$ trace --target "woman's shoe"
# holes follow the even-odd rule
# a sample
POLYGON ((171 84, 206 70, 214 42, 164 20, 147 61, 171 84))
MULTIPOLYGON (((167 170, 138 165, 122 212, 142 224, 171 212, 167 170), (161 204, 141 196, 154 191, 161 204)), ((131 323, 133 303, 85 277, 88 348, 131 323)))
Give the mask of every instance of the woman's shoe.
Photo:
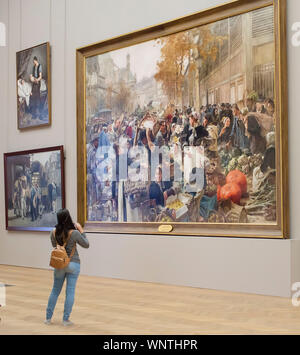
POLYGON ((65 326, 70 326, 74 325, 74 323, 68 320, 69 321, 64 321, 61 323, 65 326))

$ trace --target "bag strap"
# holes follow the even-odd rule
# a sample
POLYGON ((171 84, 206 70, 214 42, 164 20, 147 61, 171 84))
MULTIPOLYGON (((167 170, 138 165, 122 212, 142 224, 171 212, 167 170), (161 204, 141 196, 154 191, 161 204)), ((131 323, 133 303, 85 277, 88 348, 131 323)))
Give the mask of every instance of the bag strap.
MULTIPOLYGON (((67 239, 63 245, 64 249, 65 248, 68 242, 71 237, 71 235, 73 231, 74 230, 69 230, 68 234, 68 238, 67 239)), ((72 258, 75 252, 76 246, 76 242, 74 242, 74 246, 73 247, 70 255, 70 259, 72 258)), ((56 245, 56 247, 58 243, 56 237, 56 229, 54 229, 53 232, 54 238, 55 236, 56 245)))
MULTIPOLYGON (((71 235, 73 231, 74 230, 69 230, 68 235, 68 237, 65 243, 64 242, 64 247, 66 246, 71 237, 71 235)), ((69 257, 71 259, 73 256, 75 252, 76 244, 76 243, 75 241, 71 252, 71 253, 69 257)))
POLYGON ((76 242, 75 242, 70 255, 69 258, 71 259, 73 256, 75 252, 76 242))
POLYGON ((66 246, 71 236, 73 230, 69 230, 68 232, 68 236, 64 244, 63 243, 63 247, 67 247, 66 246))
MULTIPOLYGON (((63 247, 65 247, 71 236, 71 233, 69 233, 73 231, 71 229, 68 233, 68 237, 66 241, 63 245, 63 247)), ((53 234, 55 239, 56 245, 57 247, 58 242, 56 236, 56 229, 53 229, 53 234)))
POLYGON ((53 231, 53 235, 56 243, 56 247, 58 243, 56 237, 56 230, 54 227, 53 231))

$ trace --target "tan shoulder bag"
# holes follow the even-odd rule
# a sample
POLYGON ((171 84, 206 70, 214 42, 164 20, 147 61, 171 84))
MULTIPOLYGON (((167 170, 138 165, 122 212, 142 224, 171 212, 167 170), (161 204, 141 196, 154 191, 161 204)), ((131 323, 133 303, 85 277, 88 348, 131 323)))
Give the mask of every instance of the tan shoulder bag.
MULTIPOLYGON (((70 238, 73 231, 74 230, 70 230, 68 233, 68 237, 63 246, 59 245, 56 239, 56 247, 52 250, 50 260, 50 266, 56 269, 62 269, 68 266, 68 265, 74 254, 76 246, 76 242, 74 245, 71 252, 70 257, 68 255, 65 248, 70 238)), ((55 231, 53 231, 54 235, 55 238, 55 231)))

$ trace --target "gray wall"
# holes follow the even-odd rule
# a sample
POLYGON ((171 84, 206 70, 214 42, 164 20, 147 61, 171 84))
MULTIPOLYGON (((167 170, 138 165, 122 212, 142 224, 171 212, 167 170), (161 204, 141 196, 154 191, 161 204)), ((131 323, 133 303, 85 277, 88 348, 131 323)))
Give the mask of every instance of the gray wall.
MULTIPOLYGON (((0 22, 6 23, 8 38, 6 47, 0 47, 0 153, 64 144, 66 156, 66 196, 67 206, 75 217, 76 213, 76 73, 75 52, 76 48, 173 19, 223 3, 225 0, 125 0, 85 0, 0 0, 0 22), (52 57, 52 127, 22 132, 17 131, 15 53, 21 50, 50 40, 52 57)), ((299 71, 300 49, 291 46, 291 25, 300 19, 300 0, 288 0, 288 25, 289 45, 288 52, 289 78, 289 139, 291 206, 291 240, 274 240, 219 238, 203 238, 156 236, 133 236, 89 234, 90 250, 80 250, 83 274, 162 283, 290 297, 291 282, 300 281, 300 223, 298 201, 300 197, 300 187, 298 183, 299 163, 299 141, 300 122, 297 112, 300 88, 299 71)), ((0 264, 6 264, 42 268, 47 268, 51 247, 47 233, 7 232, 5 228, 3 172, 0 176, 0 198, 3 202, 0 206, 0 264)))

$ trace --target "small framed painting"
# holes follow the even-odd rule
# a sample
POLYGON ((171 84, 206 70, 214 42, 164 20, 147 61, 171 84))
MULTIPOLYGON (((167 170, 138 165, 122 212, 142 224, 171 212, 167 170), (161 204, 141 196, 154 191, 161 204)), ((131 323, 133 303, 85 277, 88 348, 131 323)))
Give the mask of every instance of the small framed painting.
POLYGON ((51 95, 50 60, 50 46, 48 42, 28 49, 17 52, 16 56, 17 84, 17 107, 18 129, 22 130, 35 127, 48 126, 51 124, 51 95))
POLYGON ((5 190, 6 230, 50 231, 57 223, 56 216, 56 212, 65 206, 64 166, 64 157, 63 146, 9 153, 4 153, 5 190))

